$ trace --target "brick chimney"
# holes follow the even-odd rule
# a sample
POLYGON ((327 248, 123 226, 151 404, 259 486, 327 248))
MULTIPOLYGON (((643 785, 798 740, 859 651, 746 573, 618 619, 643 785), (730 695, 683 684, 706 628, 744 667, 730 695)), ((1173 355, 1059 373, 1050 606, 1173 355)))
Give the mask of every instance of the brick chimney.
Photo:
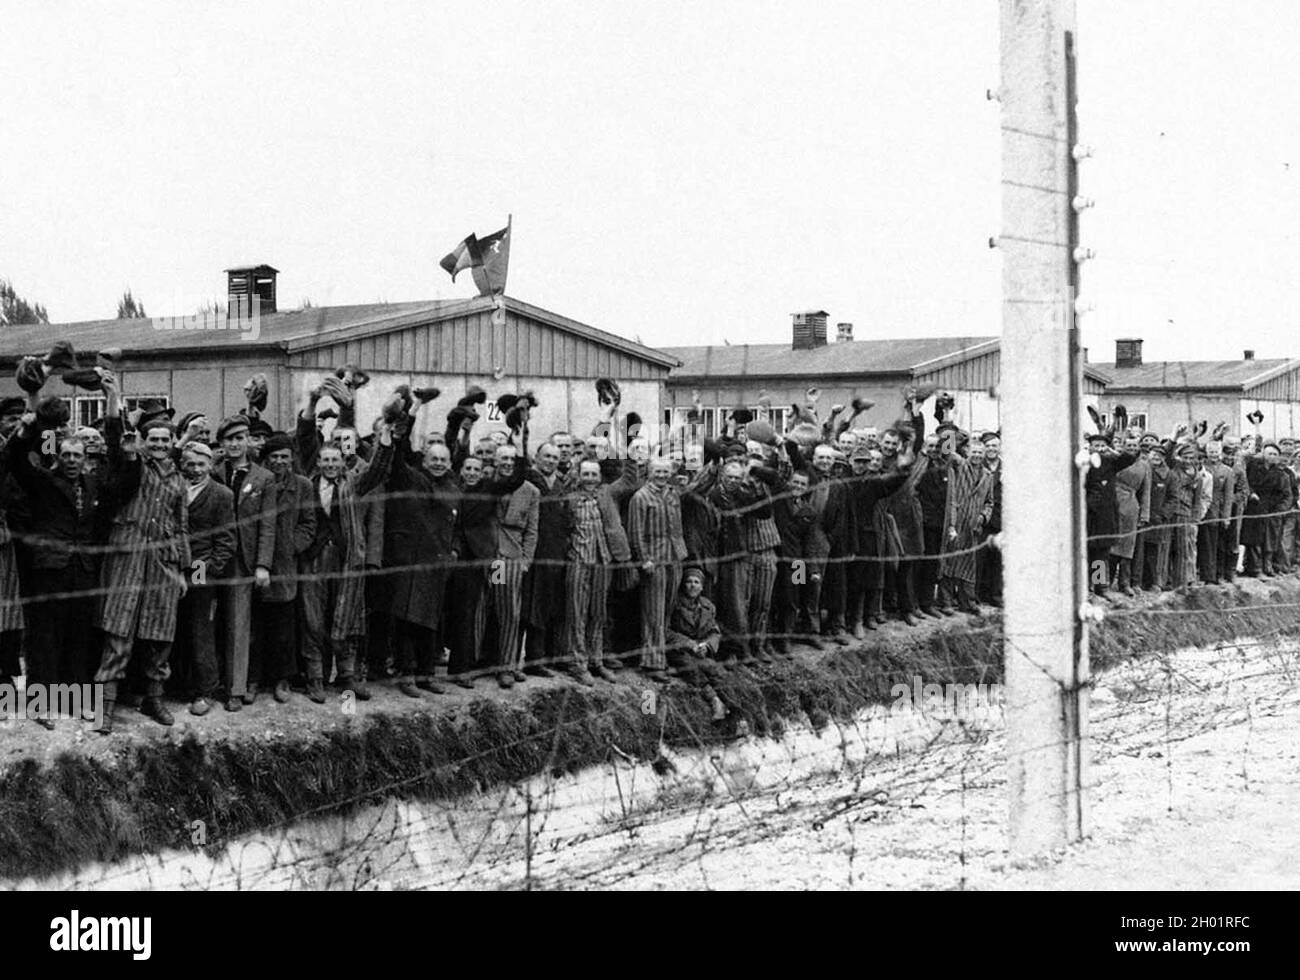
POLYGON ((1248 349, 1243 351, 1243 359, 1249 361, 1254 360, 1255 356, 1255 350, 1248 349))
POLYGON ((251 298, 255 297, 260 301, 259 314, 276 313, 276 278, 279 270, 265 264, 255 266, 238 267, 225 270, 228 277, 228 308, 232 315, 238 311, 243 311, 246 316, 252 312, 251 298))
POLYGON ((828 313, 824 311, 807 311, 792 314, 793 322, 792 349, 797 350, 813 349, 827 344, 827 323, 828 313))
POLYGON ((837 342, 853 342, 853 323, 842 322, 837 324, 837 342))
POLYGON ((1131 338, 1129 339, 1117 339, 1116 345, 1115 368, 1128 368, 1142 366, 1142 350, 1143 340, 1139 338, 1131 338))

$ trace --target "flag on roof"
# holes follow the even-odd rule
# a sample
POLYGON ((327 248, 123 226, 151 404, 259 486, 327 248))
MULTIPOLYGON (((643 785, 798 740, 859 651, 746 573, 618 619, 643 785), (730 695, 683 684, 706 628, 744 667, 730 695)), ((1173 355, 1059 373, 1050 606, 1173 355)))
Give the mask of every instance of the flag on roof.
POLYGON ((440 265, 451 275, 453 283, 458 272, 470 269, 481 296, 504 294, 508 269, 512 218, 505 228, 481 239, 471 234, 441 260, 440 265))

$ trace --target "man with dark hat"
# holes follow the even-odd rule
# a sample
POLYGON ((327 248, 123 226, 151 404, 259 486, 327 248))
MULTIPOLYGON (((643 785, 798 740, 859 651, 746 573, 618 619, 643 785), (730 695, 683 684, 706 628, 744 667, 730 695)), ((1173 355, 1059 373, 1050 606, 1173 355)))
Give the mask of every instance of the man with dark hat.
MULTIPOLYGON (((262 464, 271 473, 274 496, 275 540, 269 585, 253 594, 247 693, 243 703, 252 703, 260 689, 270 689, 276 702, 287 703, 290 692, 289 679, 298 672, 294 654, 299 648, 296 628, 299 608, 299 560, 316 536, 318 516, 310 480, 294 471, 294 442, 286 433, 272 432, 262 446, 262 464)), ((324 692, 313 688, 309 676, 309 697, 318 703, 324 703, 324 692)))
POLYGON ((264 466, 264 449, 266 441, 274 434, 274 429, 264 420, 257 417, 248 421, 248 455, 251 460, 264 466))
POLYGON ((226 418, 217 429, 217 437, 223 451, 223 458, 212 475, 232 491, 235 506, 231 519, 236 529, 236 549, 222 584, 220 607, 224 630, 224 671, 228 694, 226 705, 227 711, 239 711, 244 703, 253 703, 256 694, 248 689, 248 675, 254 589, 265 589, 270 586, 275 553, 277 492, 271 474, 248 457, 248 419, 240 414, 226 418))

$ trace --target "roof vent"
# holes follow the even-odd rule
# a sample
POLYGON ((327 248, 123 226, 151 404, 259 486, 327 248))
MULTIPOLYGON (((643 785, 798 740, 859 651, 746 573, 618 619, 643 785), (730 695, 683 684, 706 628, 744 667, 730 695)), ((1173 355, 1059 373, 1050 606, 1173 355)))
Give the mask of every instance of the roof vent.
POLYGON ((278 270, 268 265, 259 265, 227 269, 228 283, 228 308, 232 315, 238 312, 250 316, 253 311, 253 296, 259 301, 257 312, 263 314, 276 312, 276 283, 278 270))
POLYGON ((1129 368, 1141 366, 1142 362, 1142 339, 1117 339, 1116 345, 1115 368, 1129 368))
POLYGON ((813 349, 827 344, 827 323, 828 313, 824 311, 807 311, 792 314, 793 322, 792 349, 796 350, 813 349))

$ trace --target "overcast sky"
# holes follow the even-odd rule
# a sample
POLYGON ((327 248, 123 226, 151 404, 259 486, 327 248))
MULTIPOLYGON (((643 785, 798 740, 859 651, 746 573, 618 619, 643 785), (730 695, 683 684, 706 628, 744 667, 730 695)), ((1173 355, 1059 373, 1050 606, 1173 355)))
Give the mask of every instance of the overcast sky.
MULTIPOLYGON (((0 61, 0 274, 62 321, 109 317, 127 284, 152 313, 183 313, 224 292, 224 267, 263 260, 281 269, 280 307, 472 296, 470 276, 452 284, 437 261, 469 232, 491 233, 514 213, 510 295, 652 345, 787 341, 791 311, 822 307, 866 337, 999 333, 1000 256, 986 242, 1000 230, 998 110, 984 95, 998 80, 998 4, 965 0, 504 2, 118 3, 0 1, 6 43, 0 61)), ((1083 324, 1094 361, 1110 358, 1115 336, 1143 336, 1148 359, 1300 355, 1291 296, 1300 221, 1300 15, 1293 2, 1079 0, 1081 137, 1097 147, 1081 185, 1098 203, 1082 230, 1100 257, 1086 269, 1084 291, 1098 308, 1083 324)))

